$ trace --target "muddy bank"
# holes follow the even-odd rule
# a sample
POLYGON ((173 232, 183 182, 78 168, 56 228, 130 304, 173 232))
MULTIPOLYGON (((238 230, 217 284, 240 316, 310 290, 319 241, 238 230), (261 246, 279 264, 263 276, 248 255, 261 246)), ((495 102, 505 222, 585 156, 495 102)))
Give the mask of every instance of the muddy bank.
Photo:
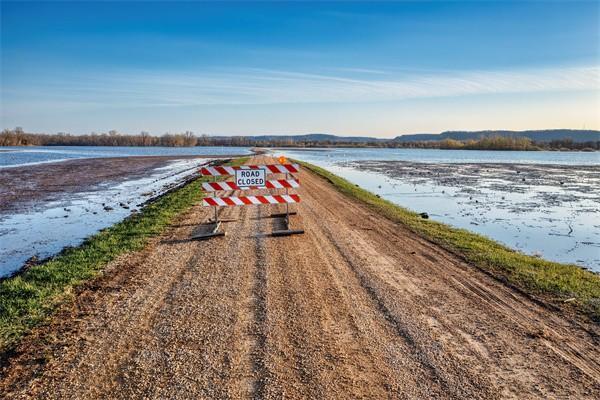
POLYGON ((383 174, 390 177, 407 181, 415 185, 432 182, 438 185, 454 187, 464 194, 480 194, 487 189, 499 192, 510 193, 532 193, 530 202, 514 206, 516 210, 527 211, 540 206, 560 206, 567 202, 583 200, 590 200, 596 202, 600 207, 600 193, 597 189, 600 185, 600 166, 545 165, 488 163, 458 164, 423 163, 396 161, 357 161, 344 163, 344 165, 383 174))
POLYGON ((166 167, 170 162, 181 160, 213 158, 209 156, 149 156, 147 157, 129 157, 107 158, 79 159, 47 164, 42 164, 19 167, 0 169, 0 212, 17 211, 24 211, 31 208, 35 208, 40 201, 55 201, 69 194, 85 191, 93 191, 101 184, 113 184, 128 180, 133 180, 147 176, 156 169, 166 167))

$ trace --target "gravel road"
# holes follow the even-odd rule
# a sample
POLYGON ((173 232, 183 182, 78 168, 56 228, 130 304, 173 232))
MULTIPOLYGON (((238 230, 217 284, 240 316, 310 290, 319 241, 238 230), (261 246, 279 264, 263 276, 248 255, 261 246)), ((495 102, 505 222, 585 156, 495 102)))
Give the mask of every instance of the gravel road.
POLYGON ((269 237, 279 220, 267 217, 278 210, 264 206, 224 208, 222 216, 237 221, 224 223, 227 236, 201 242, 187 240, 198 224, 210 218, 210 211, 197 206, 179 219, 164 235, 153 240, 145 250, 119 258, 111 264, 105 275, 79 290, 74 303, 64 307, 49 325, 34 331, 4 364, 0 379, 0 398, 150 398, 193 399, 307 398, 324 399, 357 398, 461 399, 528 398, 600 398, 600 327, 534 301, 362 205, 339 194, 326 181, 307 172, 300 173, 302 202, 291 224, 306 234, 287 237, 269 237))

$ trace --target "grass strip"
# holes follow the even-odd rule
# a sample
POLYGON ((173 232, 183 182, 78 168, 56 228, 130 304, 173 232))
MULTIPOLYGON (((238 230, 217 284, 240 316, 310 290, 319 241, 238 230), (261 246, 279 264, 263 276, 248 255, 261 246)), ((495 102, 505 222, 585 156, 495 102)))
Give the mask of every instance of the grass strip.
POLYGON ((570 304, 600 323, 600 276, 573 264, 558 263, 520 253, 490 239, 464 229, 455 228, 443 223, 421 218, 418 214, 379 197, 324 169, 305 162, 296 161, 309 170, 327 180, 338 190, 348 196, 361 201, 392 221, 400 223, 413 232, 463 258, 468 262, 529 293, 543 296, 552 301, 563 302, 568 299, 570 304))
MULTIPOLYGON (((139 213, 132 215, 120 222, 88 238, 79 246, 63 250, 60 254, 41 264, 33 266, 19 274, 0 281, 0 352, 5 352, 15 345, 20 338, 33 327, 47 320, 58 305, 72 297, 75 287, 97 276, 111 260, 125 253, 142 249, 150 238, 163 232, 176 217, 199 201, 202 196, 201 185, 207 178, 199 178, 184 186, 167 194, 143 208, 139 213)), ((249 157, 233 159, 228 165, 239 165, 244 163, 249 157)))

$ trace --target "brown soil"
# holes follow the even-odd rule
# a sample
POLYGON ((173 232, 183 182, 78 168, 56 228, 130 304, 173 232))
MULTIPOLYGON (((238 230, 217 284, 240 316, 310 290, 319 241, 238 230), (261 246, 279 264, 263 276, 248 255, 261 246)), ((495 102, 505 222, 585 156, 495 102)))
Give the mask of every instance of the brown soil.
MULTIPOLYGON (((0 211, 13 210, 37 200, 52 200, 62 196, 66 193, 72 193, 92 189, 100 183, 115 182, 146 176, 153 170, 164 166, 170 161, 194 158, 208 158, 200 156, 142 156, 138 157, 123 157, 70 160, 61 162, 0 169, 0 211)), ((228 156, 218 156, 224 158, 228 156)))
POLYGON ((80 290, 73 304, 64 307, 49 326, 39 329, 25 339, 0 374, 0 397, 9 398, 369 398, 453 398, 457 399, 486 398, 600 398, 600 327, 550 309, 499 282, 443 250, 335 191, 327 182, 307 172, 300 173, 302 203, 291 225, 304 229, 306 234, 279 238, 264 235, 274 228, 278 219, 266 218, 275 209, 264 206, 224 208, 222 217, 238 219, 225 225, 227 236, 201 242, 188 240, 196 225, 210 218, 210 210, 195 207, 143 251, 123 257, 111 264, 105 275, 80 290))

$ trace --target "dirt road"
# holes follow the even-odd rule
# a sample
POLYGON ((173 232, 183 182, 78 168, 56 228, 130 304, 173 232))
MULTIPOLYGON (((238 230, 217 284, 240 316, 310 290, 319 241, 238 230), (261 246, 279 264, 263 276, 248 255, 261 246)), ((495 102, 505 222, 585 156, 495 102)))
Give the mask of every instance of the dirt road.
POLYGON ((302 203, 292 225, 304 228, 306 234, 288 237, 268 237, 278 219, 267 218, 274 210, 266 206, 226 208, 222 217, 238 220, 225 224, 227 236, 204 242, 186 240, 199 222, 208 220, 210 213, 198 206, 181 218, 168 233, 152 242, 145 250, 112 263, 107 274, 80 292, 74 306, 62 310, 54 322, 25 341, 2 373, 0 397, 14 398, 322 398, 457 398, 600 398, 600 343, 598 326, 578 321, 544 307, 468 265, 452 255, 336 192, 327 182, 306 172, 300 173, 302 203))

